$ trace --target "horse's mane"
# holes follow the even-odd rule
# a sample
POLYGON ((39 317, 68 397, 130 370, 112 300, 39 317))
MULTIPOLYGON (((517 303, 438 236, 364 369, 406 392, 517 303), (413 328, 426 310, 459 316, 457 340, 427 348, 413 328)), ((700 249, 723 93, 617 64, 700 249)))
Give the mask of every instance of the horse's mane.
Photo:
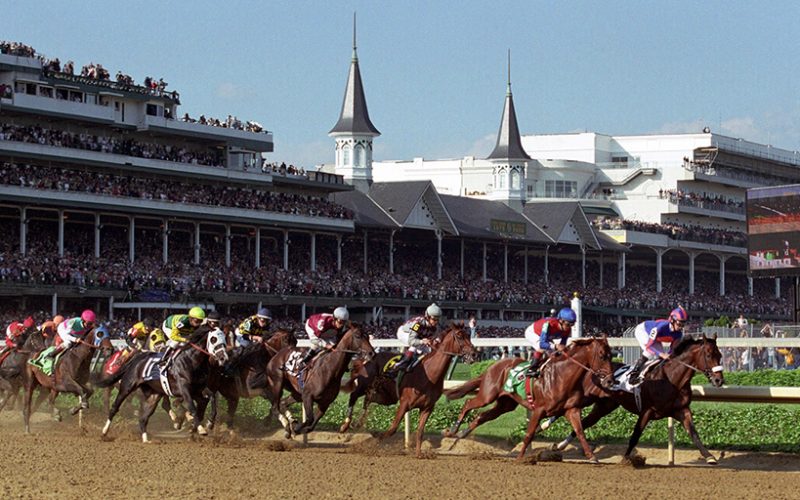
POLYGON ((673 357, 678 356, 687 351, 690 347, 704 341, 701 339, 697 339, 690 335, 686 335, 680 340, 673 350, 673 357))
POLYGON ((446 335, 452 331, 459 330, 464 330, 464 321, 451 322, 444 328, 439 331, 436 336, 436 339, 442 340, 446 335))
POLYGON ((188 339, 187 342, 195 343, 199 343, 212 329, 206 324, 202 324, 194 331, 188 339))

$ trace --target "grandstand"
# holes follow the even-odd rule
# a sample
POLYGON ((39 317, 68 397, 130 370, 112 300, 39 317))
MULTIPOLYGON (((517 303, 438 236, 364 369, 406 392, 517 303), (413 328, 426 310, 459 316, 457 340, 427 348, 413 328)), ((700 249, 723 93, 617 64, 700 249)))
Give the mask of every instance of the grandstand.
MULTIPOLYGON (((745 187, 771 182, 771 175, 794 179, 796 163, 772 150, 770 158, 734 148, 715 134, 674 138, 693 144, 689 156, 678 161, 652 160, 619 137, 579 134, 574 139, 592 146, 545 149, 535 136, 520 136, 509 83, 496 148, 484 159, 390 162, 372 162, 372 143, 380 134, 369 116, 355 46, 340 116, 333 129, 335 164, 315 170, 269 163, 264 155, 273 151, 273 134, 255 121, 221 120, 180 112, 180 95, 151 77, 141 86, 122 73, 112 82, 107 72, 85 67, 81 75, 21 45, 0 44, 0 223, 3 233, 0 286, 6 308, 67 312, 91 306, 110 319, 196 303, 238 316, 267 304, 281 316, 298 319, 335 305, 347 304, 356 319, 385 324, 421 310, 432 301, 440 302, 449 318, 476 316, 486 325, 518 327, 569 301, 575 291, 583 297, 585 322, 617 334, 641 318, 659 316, 679 303, 691 310, 693 320, 743 313, 771 320, 788 317, 779 281, 747 279, 743 208, 738 204, 745 187)), ((541 140, 565 144, 571 136, 549 136, 541 140)), ((683 155, 684 149, 670 145, 670 153, 683 155)))

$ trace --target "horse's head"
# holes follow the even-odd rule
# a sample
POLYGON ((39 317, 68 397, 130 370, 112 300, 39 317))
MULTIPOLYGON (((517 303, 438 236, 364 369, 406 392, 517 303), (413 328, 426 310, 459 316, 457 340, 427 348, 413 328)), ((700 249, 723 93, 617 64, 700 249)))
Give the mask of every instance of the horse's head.
POLYGON ((103 351, 110 351, 114 350, 113 344, 111 342, 111 337, 108 329, 104 326, 100 326, 90 331, 86 338, 86 342, 103 351))
MULTIPOLYGON (((722 360, 722 355, 716 343, 716 334, 712 337, 706 337, 704 333, 701 338, 687 340, 687 347, 686 352, 690 352, 688 364, 704 374, 714 387, 721 387, 724 383, 722 360)), ((678 346, 674 355, 680 354, 678 346)))
POLYGON ((605 335, 598 337, 588 337, 573 340, 570 345, 568 355, 572 357, 588 368, 597 384, 604 389, 611 389, 614 384, 612 361, 612 352, 605 335))
POLYGON ((464 362, 471 363, 476 359, 478 354, 477 350, 471 341, 470 336, 465 328, 463 323, 452 323, 436 340, 435 344, 437 349, 464 358, 464 362))
POLYGON ((340 347, 348 351, 356 353, 359 357, 368 361, 374 356, 375 352, 370 342, 369 336, 363 330, 360 325, 353 323, 344 335, 339 343, 337 348, 340 347))
POLYGON ((286 347, 295 347, 297 344, 297 339, 291 331, 283 329, 278 329, 265 343, 271 353, 274 353, 286 347))
POLYGON ((206 349, 210 356, 212 362, 222 367, 229 359, 227 348, 226 350, 226 337, 224 331, 219 328, 216 328, 208 332, 206 340, 206 349))

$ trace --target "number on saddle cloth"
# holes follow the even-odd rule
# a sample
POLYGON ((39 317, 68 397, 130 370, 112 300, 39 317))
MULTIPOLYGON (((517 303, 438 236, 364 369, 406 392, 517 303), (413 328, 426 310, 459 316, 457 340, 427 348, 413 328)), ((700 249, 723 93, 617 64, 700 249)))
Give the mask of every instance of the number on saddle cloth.
POLYGON ((302 362, 303 357, 304 359, 304 353, 301 351, 292 351, 287 358, 284 364, 284 370, 290 375, 297 377, 301 368, 302 362))
POLYGON ((391 374, 392 370, 393 370, 394 366, 400 362, 403 356, 401 353, 390 358, 382 368, 382 374, 391 374))
POLYGON ((511 369, 502 389, 507 392, 516 393, 522 397, 526 396, 525 384, 526 378, 526 373, 531 364, 531 361, 526 361, 511 369))

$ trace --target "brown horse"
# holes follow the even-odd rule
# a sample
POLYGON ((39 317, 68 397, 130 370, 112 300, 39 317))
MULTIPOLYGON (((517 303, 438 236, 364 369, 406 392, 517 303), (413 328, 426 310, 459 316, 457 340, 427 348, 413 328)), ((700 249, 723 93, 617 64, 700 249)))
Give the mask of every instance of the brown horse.
POLYGON ((413 409, 420 409, 419 422, 416 435, 416 455, 421 457, 421 446, 425 425, 443 391, 443 387, 448 368, 455 357, 462 356, 470 363, 477 353, 463 324, 452 324, 437 337, 432 344, 432 351, 408 373, 404 375, 399 385, 393 380, 383 375, 383 369, 392 353, 382 353, 373 361, 362 365, 348 382, 348 386, 357 388, 351 395, 348 417, 339 431, 343 432, 347 430, 353 407, 359 395, 366 393, 365 404, 365 416, 369 404, 373 402, 386 405, 399 403, 395 417, 389 428, 379 436, 381 440, 392 436, 396 431, 405 414, 413 409))
MULTIPOLYGON (((716 344, 716 335, 710 339, 703 334, 702 338, 685 337, 675 348, 670 358, 649 371, 640 386, 641 406, 637 405, 635 394, 618 390, 609 392, 595 389, 590 390, 590 403, 594 403, 593 409, 582 421, 583 428, 588 428, 620 406, 639 417, 632 434, 623 461, 629 461, 631 453, 638 442, 643 431, 650 421, 671 417, 681 422, 697 448, 708 464, 717 465, 717 460, 702 443, 694 425, 691 409, 691 379, 695 372, 703 373, 714 387, 721 387, 724 382, 721 360, 722 356, 716 344)), ((555 447, 563 450, 574 437, 574 433, 555 447)))
MULTIPOLYGON (((19 348, 13 348, 0 356, 0 397, 0 410, 2 410, 10 400, 16 400, 22 384, 25 367, 31 353, 42 350, 47 347, 45 338, 41 331, 34 328, 24 330, 18 341, 19 348)), ((41 391, 36 407, 41 400, 42 396, 46 397, 45 392, 41 391)))
MULTIPOLYGON (((52 376, 48 376, 39 368, 27 363, 23 375, 24 392, 23 413, 25 432, 30 434, 30 419, 32 394, 35 388, 40 386, 50 390, 52 403, 57 393, 68 392, 79 396, 79 405, 70 411, 73 415, 88 408, 88 399, 93 392, 89 385, 89 365, 92 356, 97 349, 114 350, 108 336, 98 337, 96 328, 64 352, 56 365, 52 376)), ((31 357, 37 355, 32 353, 31 357)))
POLYGON ((523 361, 517 357, 496 362, 482 375, 446 392, 447 399, 458 399, 478 389, 478 395, 465 403, 457 422, 446 432, 445 436, 463 438, 479 426, 521 405, 531 411, 528 428, 518 459, 522 458, 534 436, 541 419, 545 416, 555 416, 566 415, 579 437, 586 457, 593 462, 597 461, 585 437, 580 423, 581 409, 589 404, 584 385, 590 385, 600 391, 602 387, 610 388, 613 381, 611 375, 611 352, 606 337, 577 339, 572 341, 563 355, 553 355, 541 370, 541 375, 532 382, 533 405, 516 393, 505 391, 503 387, 511 369, 523 361), (458 429, 466 416, 471 410, 483 407, 493 402, 495 406, 472 421, 467 429, 459 433, 458 429))
POLYGON ((319 355, 301 372, 302 386, 298 377, 285 370, 284 365, 291 354, 299 350, 295 348, 286 348, 277 353, 267 364, 267 377, 268 397, 272 404, 269 419, 277 410, 280 421, 286 431, 287 438, 294 434, 311 432, 339 393, 341 380, 353 356, 357 354, 364 358, 369 359, 375 354, 368 337, 359 325, 353 324, 343 336, 334 349, 319 355), (290 402, 302 400, 306 419, 300 424, 295 422, 287 407, 290 402), (283 389, 290 391, 290 396, 281 400, 283 389), (314 402, 318 408, 314 411, 314 402))
MULTIPOLYGON (((297 339, 291 331, 279 329, 266 342, 254 343, 248 346, 236 349, 231 354, 229 365, 233 371, 232 376, 226 375, 226 371, 217 366, 213 366, 209 375, 208 387, 211 391, 220 393, 227 401, 227 419, 226 424, 229 428, 233 427, 235 414, 240 398, 252 398, 258 396, 266 397, 267 384, 266 377, 266 367, 270 359, 283 348, 297 346, 297 339)), ((214 427, 217 412, 216 397, 212 406, 208 424, 209 429, 214 427)))

